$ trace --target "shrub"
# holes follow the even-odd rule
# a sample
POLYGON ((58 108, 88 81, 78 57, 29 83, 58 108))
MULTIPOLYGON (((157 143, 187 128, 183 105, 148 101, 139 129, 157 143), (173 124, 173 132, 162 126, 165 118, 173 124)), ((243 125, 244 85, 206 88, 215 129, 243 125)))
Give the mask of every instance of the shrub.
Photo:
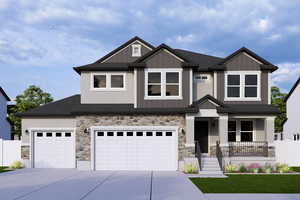
POLYGON ((280 173, 286 173, 290 172, 291 169, 288 164, 278 164, 276 167, 276 171, 278 171, 280 173))
POLYGON ((248 168, 249 171, 255 173, 257 173, 261 171, 261 166, 257 163, 253 163, 249 165, 248 168))
POLYGON ((227 164, 225 167, 225 172, 230 173, 234 172, 235 170, 236 172, 236 166, 232 164, 227 164))
POLYGON ((245 165, 243 164, 241 164, 239 168, 239 172, 243 173, 247 172, 247 169, 245 165))
POLYGON ((268 173, 268 174, 273 172, 273 168, 272 165, 268 164, 266 164, 263 169, 263 172, 268 173))
POLYGON ((198 169, 197 166, 191 163, 192 164, 185 164, 184 168, 184 172, 188 174, 191 174, 198 173, 198 169))
POLYGON ((20 161, 15 161, 11 164, 10 168, 15 169, 20 169, 24 167, 22 162, 20 161))

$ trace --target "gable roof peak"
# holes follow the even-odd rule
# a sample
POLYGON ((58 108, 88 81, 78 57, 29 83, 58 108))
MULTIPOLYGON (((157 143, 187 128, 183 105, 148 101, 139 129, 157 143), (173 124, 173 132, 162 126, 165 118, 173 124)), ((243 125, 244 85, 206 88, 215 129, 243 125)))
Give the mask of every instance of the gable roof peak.
POLYGON ((2 93, 2 94, 7 101, 11 101, 11 100, 1 86, 0 87, 0 93, 2 93))

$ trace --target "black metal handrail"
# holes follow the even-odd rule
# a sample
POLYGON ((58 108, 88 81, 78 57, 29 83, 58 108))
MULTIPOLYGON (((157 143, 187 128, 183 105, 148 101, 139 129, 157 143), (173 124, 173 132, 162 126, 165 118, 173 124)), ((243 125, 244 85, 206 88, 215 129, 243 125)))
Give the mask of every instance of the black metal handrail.
POLYGON ((200 144, 199 141, 195 141, 195 154, 198 160, 199 165, 199 169, 201 172, 201 161, 202 163, 201 159, 202 155, 201 156, 202 153, 200 148, 200 144))
POLYGON ((220 146, 220 142, 218 140, 216 143, 216 156, 218 160, 219 164, 221 170, 224 171, 224 160, 222 151, 220 146))
POLYGON ((268 155, 268 143, 264 141, 256 141, 252 142, 229 142, 229 156, 262 156, 267 157, 268 155))

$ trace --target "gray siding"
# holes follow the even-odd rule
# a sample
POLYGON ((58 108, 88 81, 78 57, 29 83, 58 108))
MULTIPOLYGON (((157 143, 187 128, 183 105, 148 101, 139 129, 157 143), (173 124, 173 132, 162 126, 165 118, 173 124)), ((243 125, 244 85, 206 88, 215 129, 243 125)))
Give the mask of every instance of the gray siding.
MULTIPOLYGON (((137 72, 137 107, 144 107, 148 108, 161 107, 185 107, 189 105, 189 84, 190 78, 189 71, 188 69, 184 69, 182 73, 182 96, 183 96, 182 100, 146 100, 144 99, 145 93, 145 73, 144 69, 139 69, 137 72)), ((160 51, 153 55, 149 58, 147 59, 146 64, 148 68, 181 68, 181 62, 176 58, 165 51, 160 51)))
MULTIPOLYGON (((138 42, 134 42, 128 46, 111 57, 104 61, 104 62, 111 63, 116 62, 114 63, 127 62, 133 62, 140 57, 132 57, 132 44, 141 44, 138 42)), ((145 47, 146 46, 141 45, 141 54, 142 56, 150 51, 151 50, 145 47)))
POLYGON ((199 105, 199 108, 202 109, 216 109, 216 105, 215 105, 211 102, 208 100, 199 105))
MULTIPOLYGON (((268 104, 268 73, 270 73, 266 71, 262 71, 261 74, 261 101, 224 101, 224 97, 225 93, 224 89, 225 85, 225 77, 224 72, 217 72, 217 99, 226 103, 237 104, 244 104, 242 103, 249 104, 247 103, 256 104, 268 104)), ((227 62, 226 67, 227 71, 255 71, 260 70, 260 64, 258 63, 254 60, 243 53, 241 53, 227 62)))
POLYGON ((134 77, 133 72, 104 72, 107 73, 115 74, 124 73, 125 75, 125 90, 115 91, 104 91, 106 90, 100 91, 92 90, 91 87, 91 74, 94 72, 85 72, 81 73, 81 103, 84 104, 127 104, 134 103, 134 77))
POLYGON ((198 100, 207 95, 209 95, 213 96, 213 77, 212 73, 194 73, 193 86, 193 101, 198 100), (208 77, 208 79, 203 82, 204 81, 195 80, 195 77, 200 75, 203 75, 208 77))
POLYGON ((244 53, 240 53, 228 61, 226 63, 226 67, 228 71, 239 71, 256 70, 260 70, 260 64, 248 56, 244 53))

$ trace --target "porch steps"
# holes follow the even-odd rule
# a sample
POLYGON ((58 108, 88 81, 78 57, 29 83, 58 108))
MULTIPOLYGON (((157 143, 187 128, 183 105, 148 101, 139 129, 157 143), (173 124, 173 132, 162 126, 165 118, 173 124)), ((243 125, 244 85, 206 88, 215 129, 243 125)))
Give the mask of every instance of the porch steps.
POLYGON ((203 174, 211 175, 214 174, 216 175, 223 174, 222 170, 220 168, 219 163, 216 157, 209 157, 203 156, 201 159, 201 169, 200 173, 203 174))

